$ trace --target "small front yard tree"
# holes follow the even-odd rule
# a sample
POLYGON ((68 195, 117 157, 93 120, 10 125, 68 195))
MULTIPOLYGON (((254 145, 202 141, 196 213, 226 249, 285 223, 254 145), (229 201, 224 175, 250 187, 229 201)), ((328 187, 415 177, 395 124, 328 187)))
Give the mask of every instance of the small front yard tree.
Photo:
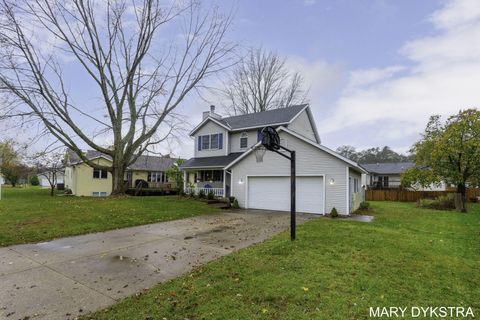
POLYGON ((430 118, 421 140, 414 144, 411 151, 415 154, 416 167, 405 172, 402 178, 402 182, 405 186, 418 185, 426 187, 433 183, 445 182, 456 186, 458 195, 456 206, 457 210, 463 211, 467 185, 473 185, 479 180, 480 174, 480 111, 476 109, 468 109, 451 116, 443 123, 440 116, 435 115, 430 118))
POLYGON ((14 187, 16 186, 22 174, 23 168, 20 162, 20 158, 19 154, 14 146, 16 144, 11 140, 7 140, 0 143, 0 172, 8 183, 9 183, 14 187))
POLYGON ((172 167, 167 170, 167 175, 168 179, 175 182, 175 189, 178 193, 180 195, 184 190, 183 172, 180 170, 180 166, 185 162, 183 159, 178 159, 172 167))
POLYGON ((64 172, 65 168, 64 161, 65 163, 65 154, 62 152, 51 152, 45 151, 37 154, 33 157, 37 171, 37 175, 46 179, 50 187, 50 195, 54 196, 55 189, 58 181, 58 177, 64 172))

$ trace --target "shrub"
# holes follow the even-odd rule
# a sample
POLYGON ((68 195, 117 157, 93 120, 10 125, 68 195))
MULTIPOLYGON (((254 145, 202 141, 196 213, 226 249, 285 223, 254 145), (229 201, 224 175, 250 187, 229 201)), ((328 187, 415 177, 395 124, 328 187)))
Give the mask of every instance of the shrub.
POLYGON ((206 197, 205 192, 203 189, 200 189, 199 193, 198 191, 198 196, 200 199, 204 199, 206 197))
POLYGON ((330 216, 333 218, 337 218, 338 216, 338 212, 336 208, 334 207, 333 207, 330 213, 330 216))
POLYGON ((72 195, 73 193, 71 189, 67 188, 66 188, 64 192, 64 194, 68 195, 72 195))
POLYGON ((455 208, 454 194, 449 194, 441 196, 440 196, 435 199, 420 199, 416 202, 418 207, 433 209, 438 210, 454 210, 455 208))
POLYGON ((241 208, 239 206, 238 200, 236 199, 234 199, 232 207, 233 209, 237 209, 241 208))
POLYGON ((368 210, 370 208, 370 204, 368 202, 364 201, 362 201, 359 206, 359 210, 368 210))
POLYGON ((38 186, 40 183, 38 176, 34 175, 35 176, 31 176, 30 179, 30 184, 33 186, 38 186))
POLYGON ((209 190, 207 195, 207 199, 209 200, 213 200, 215 196, 213 190, 209 190))
POLYGON ((236 198, 232 196, 230 196, 229 199, 230 203, 233 203, 234 202, 236 198))

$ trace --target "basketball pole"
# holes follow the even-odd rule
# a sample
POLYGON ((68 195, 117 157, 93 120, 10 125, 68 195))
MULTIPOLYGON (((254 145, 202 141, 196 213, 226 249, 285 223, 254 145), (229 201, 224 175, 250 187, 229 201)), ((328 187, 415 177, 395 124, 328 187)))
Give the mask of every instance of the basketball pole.
POLYGON ((291 193, 291 199, 290 222, 290 237, 293 242, 296 238, 296 153, 294 150, 290 150, 284 147, 279 145, 279 149, 282 149, 290 153, 290 157, 276 150, 270 150, 290 160, 290 164, 291 172, 290 176, 291 180, 291 187, 290 185, 291 193))
POLYGON ((295 151, 291 151, 291 160, 290 158, 291 166, 291 227, 290 225, 291 233, 291 241, 295 240, 296 236, 296 155, 295 151))
POLYGON ((290 187, 291 191, 290 225, 290 237, 293 242, 296 238, 296 152, 287 148, 283 147, 280 143, 280 139, 277 132, 275 128, 269 126, 262 129, 262 144, 267 150, 275 152, 285 158, 290 159, 290 167, 291 171, 290 175, 291 183, 290 187), (281 149, 290 153, 290 156, 289 156, 277 150, 281 149))

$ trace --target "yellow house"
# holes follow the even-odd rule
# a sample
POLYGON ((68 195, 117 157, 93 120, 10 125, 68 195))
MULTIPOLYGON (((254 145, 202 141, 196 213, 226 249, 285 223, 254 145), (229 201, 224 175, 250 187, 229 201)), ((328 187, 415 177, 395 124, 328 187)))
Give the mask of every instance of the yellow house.
MULTIPOLYGON (((73 151, 67 153, 68 163, 65 169, 65 188, 70 189, 73 195, 82 196, 86 196, 101 197, 110 195, 112 191, 112 176, 110 172, 105 171, 93 168, 81 160, 73 151)), ((146 155, 142 155, 130 166, 127 169, 124 180, 127 188, 134 188, 140 184, 143 188, 167 190, 174 188, 174 182, 167 179, 166 171, 174 165, 177 159, 168 157, 163 157, 146 155)), ((96 151, 89 150, 85 154, 88 159, 100 165, 110 166, 112 162, 111 158, 108 156, 96 151)))

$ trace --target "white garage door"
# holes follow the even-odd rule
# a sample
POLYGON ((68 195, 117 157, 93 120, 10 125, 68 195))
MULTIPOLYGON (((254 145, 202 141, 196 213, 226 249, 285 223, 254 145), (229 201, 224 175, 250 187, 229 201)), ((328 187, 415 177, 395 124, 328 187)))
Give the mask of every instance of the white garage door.
MULTIPOLYGON (((263 177, 249 177, 247 189, 248 197, 248 208, 269 210, 290 211, 290 177, 271 177, 265 176, 263 177)), ((297 177, 296 186, 296 206, 297 212, 304 212, 322 214, 324 213, 324 206, 323 177, 314 176, 312 177, 297 177)))

